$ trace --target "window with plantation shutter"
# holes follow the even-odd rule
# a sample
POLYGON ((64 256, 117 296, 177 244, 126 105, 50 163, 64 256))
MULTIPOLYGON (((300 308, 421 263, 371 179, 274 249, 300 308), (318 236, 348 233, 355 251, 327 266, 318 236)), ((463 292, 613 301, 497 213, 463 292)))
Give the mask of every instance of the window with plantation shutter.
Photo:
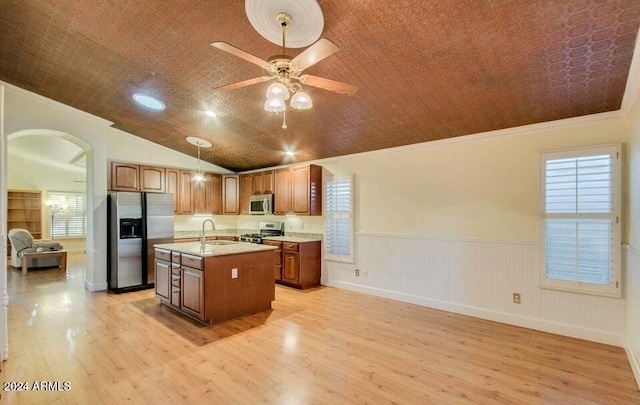
POLYGON ((62 192, 56 192, 48 191, 49 201, 54 205, 50 208, 51 232, 53 237, 86 237, 86 196, 84 193, 62 192))
POLYGON ((329 179, 325 183, 325 259, 329 260, 354 263, 354 218, 353 211, 354 207, 353 188, 353 175, 346 176, 335 176, 329 179))
POLYGON ((619 145, 542 154, 542 174, 543 272, 541 279, 543 286, 592 293, 619 296, 621 242, 620 237, 620 180, 619 145))

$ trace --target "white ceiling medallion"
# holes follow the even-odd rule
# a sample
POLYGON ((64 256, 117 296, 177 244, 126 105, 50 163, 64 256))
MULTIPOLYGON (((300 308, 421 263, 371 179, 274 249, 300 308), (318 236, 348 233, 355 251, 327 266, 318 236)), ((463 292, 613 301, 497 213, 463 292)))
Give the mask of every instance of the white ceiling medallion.
POLYGON ((287 27, 286 38, 286 48, 302 48, 311 45, 319 39, 324 27, 324 17, 321 8, 316 0, 245 0, 245 10, 250 23, 259 34, 269 41, 277 45, 282 45, 282 28, 277 18, 279 13, 284 12, 292 16, 292 23, 287 27))

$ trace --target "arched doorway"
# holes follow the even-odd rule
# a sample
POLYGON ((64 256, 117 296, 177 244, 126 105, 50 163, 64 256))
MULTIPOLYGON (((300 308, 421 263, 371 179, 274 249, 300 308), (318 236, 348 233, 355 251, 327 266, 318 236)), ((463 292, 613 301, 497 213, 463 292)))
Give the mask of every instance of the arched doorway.
MULTIPOLYGON (((51 153, 55 154, 57 147, 59 152, 65 149, 65 144, 68 149, 73 149, 78 155, 82 154, 85 161, 84 178, 84 185, 83 189, 86 194, 87 208, 87 224, 93 224, 93 197, 94 191, 93 180, 93 148, 83 140, 70 134, 59 131, 44 129, 27 129, 8 134, 2 141, 3 145, 3 167, 4 171, 2 189, 2 204, 0 204, 4 209, 7 205, 7 187, 10 168, 7 163, 8 150, 13 142, 20 142, 30 138, 36 140, 47 140, 51 149, 51 153)), ((0 348, 2 360, 6 360, 8 356, 7 321, 7 311, 8 295, 6 286, 7 274, 6 259, 0 267, 0 300, 3 304, 0 309, 0 348)), ((94 239, 92 230, 88 227, 85 241, 84 250, 88 253, 94 250, 93 243, 94 239)), ((92 274, 86 274, 93 267, 91 263, 92 255, 88 254, 85 258, 85 285, 92 274)), ((6 219, 3 214, 2 234, 6 236, 7 228, 6 219)), ((46 187, 37 187, 41 189, 46 187)))

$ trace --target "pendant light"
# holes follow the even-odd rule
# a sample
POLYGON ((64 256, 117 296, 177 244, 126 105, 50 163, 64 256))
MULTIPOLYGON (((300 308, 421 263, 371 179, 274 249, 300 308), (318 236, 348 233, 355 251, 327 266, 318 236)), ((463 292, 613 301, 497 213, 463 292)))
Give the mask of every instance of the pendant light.
POLYGON ((196 137, 191 136, 186 138, 188 142, 196 146, 197 146, 197 173, 193 176, 192 180, 197 182, 201 182, 206 181, 205 177, 200 168, 201 156, 200 152, 201 152, 200 148, 208 148, 212 146, 210 142, 204 139, 196 137))

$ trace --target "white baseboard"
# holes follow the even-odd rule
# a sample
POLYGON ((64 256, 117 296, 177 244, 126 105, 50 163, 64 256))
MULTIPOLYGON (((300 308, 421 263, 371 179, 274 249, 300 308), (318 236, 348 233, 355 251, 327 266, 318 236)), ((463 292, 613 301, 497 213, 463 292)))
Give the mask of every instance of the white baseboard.
POLYGON ((624 335, 596 330, 570 325, 501 312, 461 304, 402 293, 340 281, 329 281, 326 285, 334 287, 400 301, 446 311, 517 326, 541 331, 621 347, 625 347, 625 340, 624 335))
POLYGON ((640 362, 631 349, 631 347, 626 337, 624 343, 624 348, 629 362, 634 376, 638 387, 640 390, 640 362))
POLYGON ((64 249, 69 253, 86 253, 85 249, 83 248, 76 248, 72 249, 64 249))
POLYGON ((108 289, 108 283, 106 282, 96 283, 92 283, 87 280, 85 280, 85 289, 91 292, 104 291, 108 289))

